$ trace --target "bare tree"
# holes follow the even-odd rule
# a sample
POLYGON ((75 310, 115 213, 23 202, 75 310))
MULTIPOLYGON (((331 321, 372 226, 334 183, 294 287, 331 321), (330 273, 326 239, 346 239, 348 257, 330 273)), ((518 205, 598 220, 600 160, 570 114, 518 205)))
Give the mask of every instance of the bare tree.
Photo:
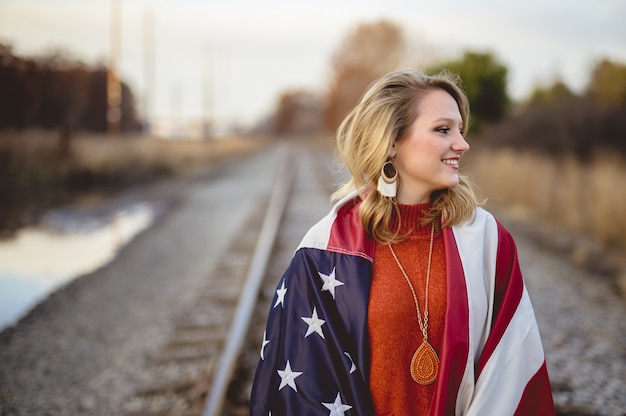
POLYGON ((282 94, 279 100, 274 117, 274 129, 277 134, 283 135, 287 134, 300 135, 310 135, 319 132, 320 128, 320 101, 317 94, 309 91, 298 90, 296 91, 288 91, 282 94))
POLYGON ((347 35, 333 55, 331 63, 332 69, 332 76, 329 87, 324 108, 324 119, 326 127, 333 131, 349 111, 356 104, 371 82, 393 69, 397 68, 404 58, 405 50, 404 32, 397 24, 384 20, 376 22, 360 24, 347 35))

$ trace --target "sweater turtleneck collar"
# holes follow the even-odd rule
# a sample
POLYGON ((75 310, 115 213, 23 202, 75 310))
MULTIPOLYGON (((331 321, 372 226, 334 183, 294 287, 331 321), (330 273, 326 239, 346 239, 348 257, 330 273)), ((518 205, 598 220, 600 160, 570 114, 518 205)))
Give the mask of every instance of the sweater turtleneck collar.
POLYGON ((400 227, 399 234, 430 234, 430 225, 426 226, 421 226, 421 220, 431 207, 433 205, 429 202, 426 203, 411 205, 398 204, 401 224, 400 227))

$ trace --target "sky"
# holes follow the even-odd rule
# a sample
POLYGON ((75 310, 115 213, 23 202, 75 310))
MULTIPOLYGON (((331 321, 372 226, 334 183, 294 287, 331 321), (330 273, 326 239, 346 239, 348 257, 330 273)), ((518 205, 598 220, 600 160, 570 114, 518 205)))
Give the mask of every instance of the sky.
MULTIPOLYGON (((131 86, 137 98, 139 110, 148 114, 152 120, 198 120, 207 116, 219 124, 237 123, 244 126, 251 126, 268 116, 275 107, 279 94, 288 90, 307 89, 323 93, 331 76, 330 58, 346 35, 358 24, 386 19, 402 27, 412 52, 404 65, 418 68, 427 64, 426 58, 454 59, 466 50, 493 52, 509 69, 509 93, 515 99, 524 99, 536 85, 549 84, 559 77, 575 90, 583 89, 593 64, 602 57, 626 62, 626 0, 476 0, 470 1, 368 0, 119 0, 121 8, 121 48, 119 68, 123 80, 131 86), (146 59, 146 50, 152 50, 151 58, 146 59)), ((60 50, 91 64, 106 63, 110 54, 110 21, 112 0, 0 0, 0 42, 11 45, 18 55, 33 55, 60 50)))

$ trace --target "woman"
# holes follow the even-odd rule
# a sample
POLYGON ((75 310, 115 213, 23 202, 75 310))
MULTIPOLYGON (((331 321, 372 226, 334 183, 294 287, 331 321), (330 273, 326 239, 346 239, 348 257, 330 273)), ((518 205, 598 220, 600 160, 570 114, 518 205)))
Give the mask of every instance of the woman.
POLYGON ((353 177, 334 195, 339 199, 332 211, 306 234, 280 283, 269 316, 251 397, 251 414, 256 415, 401 415, 554 415, 552 396, 541 342, 533 310, 523 282, 512 237, 489 213, 478 207, 470 182, 459 174, 459 160, 470 147, 464 138, 468 123, 467 99, 449 75, 428 76, 405 70, 390 73, 374 83, 338 129, 338 151, 353 177))

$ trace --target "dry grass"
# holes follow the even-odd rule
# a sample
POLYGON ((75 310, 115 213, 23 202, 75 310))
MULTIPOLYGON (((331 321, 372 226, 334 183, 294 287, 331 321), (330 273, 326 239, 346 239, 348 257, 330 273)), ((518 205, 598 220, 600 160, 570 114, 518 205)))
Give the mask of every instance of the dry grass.
POLYGON ((39 131, 20 132, 0 131, 0 221, 0 239, 9 237, 22 227, 36 222, 42 213, 55 206, 72 203, 89 198, 99 200, 133 186, 147 183, 167 176, 189 173, 207 167, 214 163, 252 152, 267 144, 268 140, 256 137, 231 137, 218 140, 202 141, 170 141, 139 137, 112 137, 77 135, 72 141, 70 146, 63 146, 58 133, 39 131))
POLYGON ((253 151, 266 144, 266 140, 258 138, 234 137, 205 141, 162 140, 144 137, 119 137, 115 138, 91 135, 83 135, 74 137, 67 152, 63 150, 58 134, 41 131, 31 131, 24 133, 5 131, 0 133, 0 174, 6 178, 24 182, 59 182, 72 175, 87 175, 93 178, 111 178, 146 177, 157 174, 176 174, 199 168, 220 160, 253 151))
POLYGON ((139 138, 128 140, 121 146, 118 140, 103 140, 99 138, 86 138, 76 142, 73 150, 76 163, 78 167, 86 169, 104 172, 122 170, 129 167, 162 170, 167 172, 182 173, 230 157, 250 152, 257 149, 263 144, 263 140, 239 137, 232 137, 213 141, 176 141, 145 138, 139 138))
POLYGON ((471 175, 488 198, 490 203, 506 206, 516 211, 518 215, 549 221, 558 226, 596 238, 606 247, 610 246, 626 248, 626 168, 622 157, 609 155, 595 159, 589 163, 583 164, 573 158, 555 159, 529 152, 518 152, 510 150, 495 150, 481 149, 472 155, 471 166, 471 175))

